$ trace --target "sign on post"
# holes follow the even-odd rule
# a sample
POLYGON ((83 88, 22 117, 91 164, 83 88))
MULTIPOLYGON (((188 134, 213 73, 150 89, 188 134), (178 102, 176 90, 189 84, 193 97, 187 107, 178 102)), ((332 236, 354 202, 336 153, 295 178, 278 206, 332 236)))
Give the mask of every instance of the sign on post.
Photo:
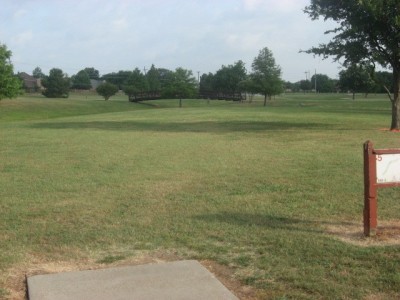
POLYGON ((377 184, 390 183, 395 183, 400 182, 400 151, 399 154, 383 154, 377 155, 376 161, 377 165, 377 184))
POLYGON ((367 236, 372 236, 376 234, 377 226, 377 188, 400 186, 400 149, 374 149, 371 141, 364 142, 364 234, 367 236))

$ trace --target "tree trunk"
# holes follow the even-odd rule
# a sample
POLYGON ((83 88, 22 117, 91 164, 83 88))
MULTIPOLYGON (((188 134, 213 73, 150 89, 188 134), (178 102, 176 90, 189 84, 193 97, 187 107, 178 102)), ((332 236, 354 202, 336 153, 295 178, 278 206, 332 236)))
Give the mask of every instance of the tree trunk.
POLYGON ((264 97, 264 106, 266 106, 267 98, 267 94, 265 94, 264 97))
POLYGON ((399 97, 397 94, 397 101, 393 101, 392 104, 392 117, 391 130, 399 130, 400 128, 400 108, 399 97))
POLYGON ((394 88, 394 96, 392 100, 392 115, 391 130, 400 130, 400 78, 400 69, 393 68, 394 88))

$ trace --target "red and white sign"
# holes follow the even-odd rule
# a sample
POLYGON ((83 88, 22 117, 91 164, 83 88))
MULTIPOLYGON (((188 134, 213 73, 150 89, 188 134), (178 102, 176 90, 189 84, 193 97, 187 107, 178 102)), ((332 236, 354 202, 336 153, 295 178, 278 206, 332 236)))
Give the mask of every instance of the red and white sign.
POLYGON ((377 228, 377 188, 396 187, 400 186, 400 149, 374 149, 372 142, 368 141, 364 143, 364 234, 367 236, 372 236, 376 234, 377 228))

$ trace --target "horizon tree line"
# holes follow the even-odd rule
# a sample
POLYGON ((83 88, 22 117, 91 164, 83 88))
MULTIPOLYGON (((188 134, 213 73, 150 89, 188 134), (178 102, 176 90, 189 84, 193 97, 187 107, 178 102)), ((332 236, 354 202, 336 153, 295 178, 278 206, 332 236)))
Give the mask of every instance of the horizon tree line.
POLYGON ((332 79, 323 74, 315 74, 308 80, 302 80, 294 83, 281 81, 281 69, 275 62, 272 53, 268 48, 263 48, 253 62, 251 74, 247 72, 244 62, 240 60, 231 65, 223 65, 214 73, 203 73, 198 82, 194 77, 192 71, 178 68, 174 71, 163 68, 156 68, 153 64, 148 71, 143 72, 137 68, 132 71, 121 71, 108 73, 101 76, 98 70, 92 67, 85 68, 70 77, 60 69, 54 68, 50 70, 49 75, 45 75, 38 66, 32 72, 33 77, 42 79, 42 84, 45 89, 42 93, 47 97, 68 97, 70 89, 81 90, 87 90, 92 89, 91 80, 103 81, 117 86, 117 92, 121 89, 128 97, 129 101, 135 102, 144 100, 181 97, 192 98, 196 97, 208 99, 233 100, 244 100, 248 95, 251 102, 253 94, 262 94, 264 98, 264 103, 273 96, 284 91, 328 93, 333 92, 345 92, 352 93, 355 100, 355 93, 362 93, 366 96, 370 93, 394 93, 393 74, 385 71, 375 71, 374 66, 370 65, 353 64, 339 72, 339 79, 332 79), (264 80, 264 91, 262 87, 262 80, 264 80), (315 90, 315 79, 317 83, 317 90, 315 90))

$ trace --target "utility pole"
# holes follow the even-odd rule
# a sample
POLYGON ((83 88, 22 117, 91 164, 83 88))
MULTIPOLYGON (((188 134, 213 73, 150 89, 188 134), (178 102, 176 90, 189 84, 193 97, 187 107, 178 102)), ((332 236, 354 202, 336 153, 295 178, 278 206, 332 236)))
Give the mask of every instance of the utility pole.
POLYGON ((317 77, 316 68, 315 71, 315 93, 317 93, 317 77))
POLYGON ((201 77, 199 77, 200 71, 197 71, 198 77, 198 82, 200 82, 199 78, 201 77))
POLYGON ((306 81, 310 80, 310 90, 312 90, 312 86, 311 83, 312 85, 311 79, 311 75, 310 71, 305 71, 306 79, 306 81), (309 80, 308 78, 309 76, 309 80))
POLYGON ((144 75, 147 75, 147 71, 145 66, 143 69, 144 71, 144 75))

